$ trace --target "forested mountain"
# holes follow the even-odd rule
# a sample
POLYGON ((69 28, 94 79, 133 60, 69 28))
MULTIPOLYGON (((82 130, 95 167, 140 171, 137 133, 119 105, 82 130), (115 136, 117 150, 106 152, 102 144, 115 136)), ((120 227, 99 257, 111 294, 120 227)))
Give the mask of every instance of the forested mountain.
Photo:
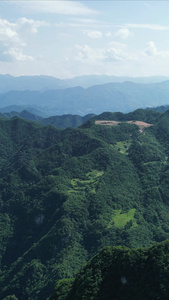
POLYGON ((71 115, 53 116, 47 118, 43 118, 34 114, 33 114, 26 110, 22 110, 24 111, 20 112, 21 113, 13 111, 6 113, 1 114, 1 116, 7 118, 19 117, 28 120, 37 121, 41 124, 46 125, 52 125, 58 128, 64 129, 68 127, 72 127, 75 128, 81 125, 86 121, 94 116, 94 114, 89 114, 83 117, 78 115, 71 115))
POLYGON ((163 113, 167 111, 169 109, 169 105, 163 105, 161 106, 160 106, 148 108, 147 109, 156 111, 160 112, 164 112, 163 113))
POLYGON ((93 117, 94 115, 95 114, 90 114, 83 116, 84 117, 78 115, 74 115, 68 114, 69 115, 55 116, 54 116, 46 118, 41 119, 41 123, 45 125, 49 125, 50 124, 56 126, 58 128, 64 129, 68 127, 72 127, 75 128, 81 125, 89 119, 93 117))
POLYGON ((59 279, 75 277, 80 268, 94 255, 106 246, 123 246, 134 248, 149 246, 169 238, 169 189, 168 185, 169 167, 169 111, 163 113, 141 109, 127 114, 106 112, 87 121, 78 128, 57 129, 53 126, 45 126, 18 118, 9 119, 0 117, 0 219, 1 226, 0 241, 0 261, 1 267, 0 288, 0 299, 5 299, 12 294, 14 299, 25 300, 47 299, 52 293, 55 283, 59 279))
POLYGON ((19 112, 21 113, 14 111, 3 113, 1 113, 1 116, 5 117, 11 119, 9 118, 17 117, 22 118, 28 120, 37 121, 41 121, 43 118, 34 114, 33 114, 26 110, 22 110, 24 111, 19 112))
POLYGON ((0 108, 7 107, 12 105, 33 107, 49 116, 68 114, 75 114, 83 116, 90 113, 99 114, 105 111, 120 111, 125 113, 141 107, 143 108, 148 107, 165 105, 169 104, 169 81, 159 83, 145 84, 129 82, 117 83, 109 83, 101 85, 96 85, 85 89, 81 87, 47 90, 43 92, 37 91, 10 91, 6 93, 0 94, 0 108))
POLYGON ((123 247, 108 247, 103 250, 90 261, 77 276, 74 282, 70 279, 60 280, 56 285, 54 294, 50 298, 50 300, 79 300, 83 299, 86 300, 90 299, 101 300, 132 300, 155 300, 159 299, 164 300, 168 300, 169 290, 168 282, 169 274, 169 240, 168 240, 147 249, 141 249, 133 250, 123 247))

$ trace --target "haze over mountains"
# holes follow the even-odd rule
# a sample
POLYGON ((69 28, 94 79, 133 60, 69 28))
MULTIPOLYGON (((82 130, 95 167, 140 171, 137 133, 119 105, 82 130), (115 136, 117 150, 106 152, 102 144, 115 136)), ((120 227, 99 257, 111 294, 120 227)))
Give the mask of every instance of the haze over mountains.
POLYGON ((45 75, 37 76, 22 76, 16 77, 9 75, 4 75, 0 74, 0 93, 4 93, 13 90, 23 91, 24 90, 33 90, 44 91, 50 89, 62 89, 72 87, 80 86, 84 88, 87 88, 93 85, 98 85, 113 82, 120 82, 129 81, 139 83, 155 83, 164 81, 169 80, 169 77, 163 76, 141 77, 123 77, 103 75, 86 75, 69 79, 60 79, 50 76, 43 76, 45 75))
POLYGON ((7 112, 11 111, 11 105, 18 112, 24 109, 46 118, 53 115, 76 114, 83 116, 92 113, 99 114, 105 111, 120 111, 124 113, 140 108, 151 107, 169 104, 169 80, 164 81, 165 77, 136 78, 132 78, 101 76, 86 76, 68 80, 62 80, 51 77, 44 76, 26 77, 14 77, 7 75, 5 76, 1 75, 2 78, 0 88, 1 92, 0 97, 0 111, 7 112), (123 81, 131 79, 133 81, 123 81))

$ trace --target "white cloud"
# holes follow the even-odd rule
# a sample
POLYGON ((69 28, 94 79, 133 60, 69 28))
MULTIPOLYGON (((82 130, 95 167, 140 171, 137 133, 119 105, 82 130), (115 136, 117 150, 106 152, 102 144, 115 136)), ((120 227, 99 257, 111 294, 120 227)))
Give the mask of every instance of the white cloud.
POLYGON ((156 56, 158 52, 157 53, 157 49, 154 43, 154 42, 151 41, 147 43, 147 48, 145 50, 145 54, 147 54, 149 56, 156 56))
POLYGON ((98 39, 102 38, 103 35, 102 32, 98 31, 87 31, 87 36, 94 39, 98 39))
POLYGON ((76 76, 84 74, 103 73, 113 73, 117 75, 129 74, 138 75, 154 74, 162 73, 163 68, 166 70, 169 65, 169 51, 164 51, 163 49, 169 50, 167 37, 169 29, 169 23, 163 21, 164 26, 158 24, 162 18, 157 19, 150 18, 153 24, 147 24, 144 18, 137 18, 132 14, 127 17, 129 24, 125 24, 120 10, 118 15, 115 10, 109 11, 99 5, 86 0, 82 1, 55 0, 51 1, 42 0, 40 1, 28 0, 7 0, 7 9, 1 11, 1 16, 8 16, 8 20, 0 20, 0 59, 1 73, 6 68, 6 72, 16 74, 47 74, 59 77, 76 76), (89 9, 95 6, 96 10, 89 9), (100 9, 100 15, 98 14, 97 9, 100 9))
POLYGON ((4 45, 9 45, 15 43, 22 44, 22 45, 24 44, 19 37, 17 32, 16 31, 16 25, 15 23, 11 23, 6 20, 2 19, 0 19, 0 36, 1 46, 4 45))
POLYGON ((126 45, 124 44, 113 41, 114 42, 109 43, 109 47, 104 49, 104 56, 105 56, 104 60, 107 61, 119 61, 128 60, 129 58, 129 57, 126 50, 126 45))
POLYGON ((147 44, 147 46, 145 50, 145 54, 151 57, 156 57, 166 59, 164 58, 169 58, 169 51, 161 50, 162 51, 157 50, 155 43, 153 41, 149 41, 147 44))
POLYGON ((120 29, 116 32, 116 36, 122 39, 128 39, 131 34, 128 28, 123 28, 121 29, 120 29))
POLYGON ((20 18, 16 23, 16 30, 21 33, 24 32, 24 36, 26 34, 36 34, 38 32, 38 28, 44 26, 49 26, 49 23, 41 21, 34 20, 32 19, 20 18))
POLYGON ((18 48, 12 48, 8 49, 9 50, 3 52, 4 55, 7 55, 8 58, 11 58, 12 62, 13 60, 16 61, 14 60, 19 61, 32 61, 35 59, 31 56, 30 56, 23 54, 22 49, 18 48))
POLYGON ((122 50, 116 49, 115 47, 111 47, 107 49, 104 49, 103 53, 103 57, 104 61, 121 61, 123 60, 125 56, 122 50))
POLYGON ((121 61, 125 59, 128 59, 126 52, 124 50, 125 46, 123 44, 117 43, 112 43, 106 48, 100 48, 94 49, 96 48, 91 48, 90 46, 86 45, 81 46, 77 45, 76 47, 78 50, 78 54, 77 59, 81 61, 88 61, 92 62, 96 61, 101 62, 106 62, 110 61, 115 62, 121 61))
POLYGON ((33 60, 33 57, 29 55, 24 54, 24 50, 22 49, 26 48, 27 44, 30 40, 30 36, 36 34, 38 30, 39 27, 44 26, 48 26, 48 24, 44 22, 31 20, 33 19, 20 18, 14 23, 7 21, 9 20, 0 19, 0 41, 1 45, 0 56, 0 60, 13 60, 22 61, 29 60, 27 61, 33 60))
POLYGON ((76 45, 76 47, 78 51, 77 61, 78 60, 82 61, 85 60, 89 60, 93 61, 98 58, 98 52, 96 53, 92 48, 87 45, 79 46, 81 45, 76 45))
POLYGON ((95 15, 99 13, 95 10, 89 8, 83 4, 77 1, 72 1, 52 0, 54 1, 46 0, 47 1, 42 0, 38 0, 36 1, 13 1, 11 2, 15 3, 24 9, 28 12, 33 12, 33 11, 37 12, 46 13, 56 14, 69 15, 78 15, 76 16, 83 15, 95 15))
POLYGON ((5 40, 7 38, 12 38, 17 35, 16 34, 16 33, 14 29, 15 29, 15 24, 11 23, 10 23, 6 20, 1 19, 0 22, 0 37, 2 40, 5 36, 5 40))

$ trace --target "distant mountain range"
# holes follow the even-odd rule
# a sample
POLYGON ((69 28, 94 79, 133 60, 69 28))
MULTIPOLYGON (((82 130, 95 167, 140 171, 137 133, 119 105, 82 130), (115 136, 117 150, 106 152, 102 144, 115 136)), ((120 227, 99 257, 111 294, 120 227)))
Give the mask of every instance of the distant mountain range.
POLYGON ((50 76, 43 76, 45 75, 37 76, 22 76, 16 77, 9 75, 4 75, 0 74, 0 93, 4 93, 13 90, 23 91, 25 90, 40 91, 44 91, 50 89, 64 89, 66 88, 80 86, 84 88, 87 88, 94 85, 98 85, 113 82, 121 82, 129 81, 137 83, 155 83, 164 81, 169 80, 169 77, 162 76, 142 77, 123 77, 103 75, 88 75, 77 77, 70 79, 60 79, 50 76))
POLYGON ((71 114, 75 114, 83 116, 90 113, 99 114, 105 111, 113 111, 111 112, 119 111, 126 113, 134 110, 140 108, 160 106, 169 104, 169 81, 165 81, 160 83, 136 83, 127 81, 122 83, 113 82, 100 85, 95 85, 85 89, 81 87, 47 90, 43 92, 39 91, 32 91, 28 90, 22 91, 9 91, 9 92, 0 94, 0 108, 3 108, 3 113, 5 107, 16 105, 18 107, 22 107, 21 111, 25 107, 30 107, 39 111, 38 115, 45 117, 56 115, 71 114))

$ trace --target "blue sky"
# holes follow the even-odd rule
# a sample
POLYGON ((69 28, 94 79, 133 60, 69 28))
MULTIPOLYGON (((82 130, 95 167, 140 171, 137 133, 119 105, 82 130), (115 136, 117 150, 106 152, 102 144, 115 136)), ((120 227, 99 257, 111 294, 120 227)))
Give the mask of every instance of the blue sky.
POLYGON ((45 75, 54 76, 60 78, 69 78, 82 75, 103 74, 121 76, 147 76, 160 75, 169 76, 169 1, 141 1, 129 1, 125 0, 121 1, 99 1, 95 0, 75 1, 56 0, 50 1, 1 0, 0 3, 0 74, 10 74, 15 76, 26 75, 45 75))

